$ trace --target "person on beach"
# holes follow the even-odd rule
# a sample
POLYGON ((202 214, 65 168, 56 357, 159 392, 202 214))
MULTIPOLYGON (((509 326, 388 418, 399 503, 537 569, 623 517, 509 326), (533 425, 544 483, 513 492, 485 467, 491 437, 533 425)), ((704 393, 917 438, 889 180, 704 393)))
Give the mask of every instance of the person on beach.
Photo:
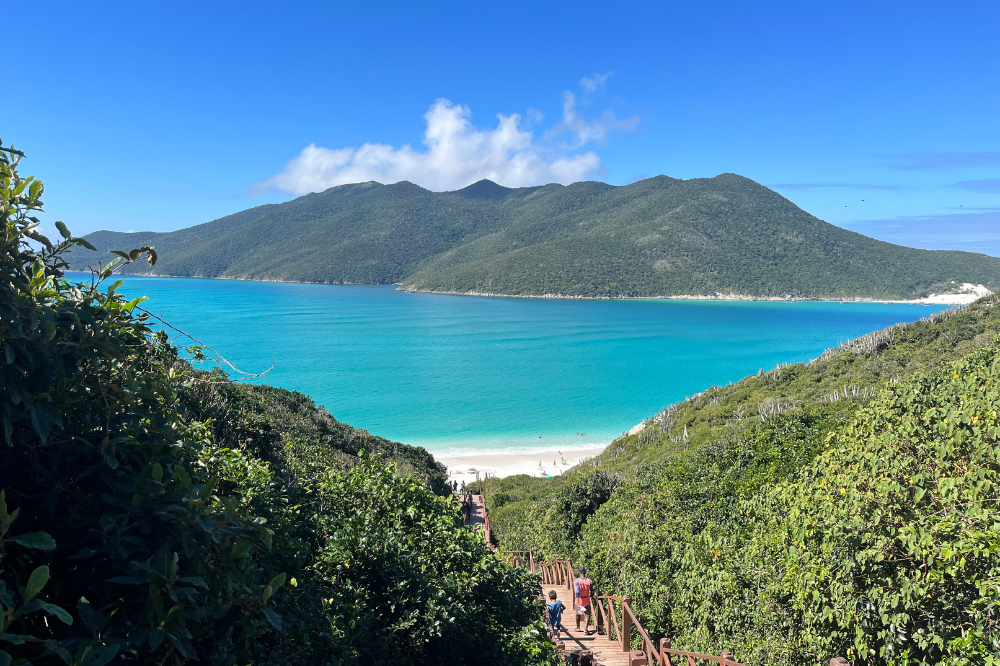
POLYGON ((464 493, 466 492, 466 485, 464 479, 461 483, 461 492, 464 493))
POLYGON ((548 594, 551 603, 548 603, 546 608, 549 631, 549 637, 558 639, 560 629, 570 637, 570 632, 562 625, 561 620, 562 613, 566 606, 559 599, 558 601, 556 590, 550 590, 548 594))
POLYGON ((577 577, 574 581, 574 603, 576 607, 576 631, 580 631, 581 619, 586 618, 584 630, 586 636, 591 634, 589 628, 592 614, 592 580, 585 577, 585 571, 583 567, 579 567, 577 571, 577 577))

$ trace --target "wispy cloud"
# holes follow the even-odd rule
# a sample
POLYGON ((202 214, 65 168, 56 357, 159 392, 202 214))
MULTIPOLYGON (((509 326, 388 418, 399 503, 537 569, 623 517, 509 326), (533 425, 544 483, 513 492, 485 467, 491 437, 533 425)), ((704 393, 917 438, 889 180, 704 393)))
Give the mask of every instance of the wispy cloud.
POLYGON ((772 189, 799 190, 825 188, 836 188, 892 191, 908 189, 907 186, 890 184, 855 183, 839 182, 814 182, 812 183, 782 183, 769 185, 772 189))
POLYGON ((960 250, 1000 256, 1000 210, 969 213, 942 214, 918 216, 902 216, 888 219, 860 220, 840 225, 868 236, 905 246, 932 249, 960 250))
MULTIPOLYGON (((457 189, 485 178, 512 187, 558 182, 566 184, 595 177, 601 170, 601 158, 592 150, 582 150, 587 144, 605 142, 610 132, 632 130, 640 120, 636 117, 621 120, 610 109, 597 118, 588 120, 576 112, 574 95, 568 91, 564 96, 563 117, 537 141, 531 131, 523 128, 521 114, 499 115, 496 128, 478 128, 472 124, 470 108, 444 99, 437 100, 424 116, 426 127, 423 138, 424 150, 416 149, 407 144, 399 147, 378 143, 365 143, 360 147, 330 148, 308 145, 278 173, 251 187, 251 196, 273 191, 299 195, 343 184, 370 181, 389 183, 407 180, 433 190, 457 189)), ((531 119, 541 121, 539 113, 531 119)))
POLYGON ((603 86, 608 79, 612 76, 613 72, 610 71, 602 74, 596 73, 590 77, 584 77, 580 79, 579 84, 587 93, 593 93, 603 86))
POLYGON ((901 170, 947 170, 961 168, 988 167, 995 167, 1000 166, 1000 152, 982 151, 978 152, 931 152, 909 153, 892 156, 889 160, 889 166, 894 169, 901 170))
POLYGON ((550 137, 558 136, 568 132, 571 138, 570 143, 570 148, 577 148, 588 143, 603 143, 612 131, 628 131, 634 129, 639 122, 639 118, 635 116, 620 120, 613 111, 609 109, 604 111, 600 117, 587 121, 576 109, 576 98, 572 92, 566 91, 564 95, 562 120, 551 130, 546 135, 550 137))
POLYGON ((963 181, 953 184, 956 188, 970 191, 985 192, 1000 192, 1000 179, 982 179, 980 180, 971 180, 963 181))

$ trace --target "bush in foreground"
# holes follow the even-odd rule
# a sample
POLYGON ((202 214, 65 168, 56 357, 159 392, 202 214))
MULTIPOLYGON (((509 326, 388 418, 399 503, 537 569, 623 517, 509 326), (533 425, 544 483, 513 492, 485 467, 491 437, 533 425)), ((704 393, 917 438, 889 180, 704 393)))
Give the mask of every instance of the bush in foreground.
MULTIPOLYGON (((221 375, 195 372, 162 333, 151 331, 138 299, 126 300, 116 291, 122 283, 106 284, 117 266, 102 267, 89 287, 64 280, 66 250, 87 244, 56 222, 62 240, 54 243, 37 232, 42 190, 40 180, 18 176, 16 152, 0 151, 0 354, 0 407, 4 441, 0 445, 0 666, 34 663, 97 666, 110 663, 173 664, 327 664, 550 663, 552 648, 539 634, 537 591, 531 578, 502 564, 459 519, 455 502, 435 494, 427 484, 440 485, 440 472, 415 450, 390 446, 417 475, 399 476, 394 465, 336 449, 338 424, 325 422, 303 439, 246 427, 220 445, 216 432, 233 432, 196 416, 226 414, 229 392, 204 388, 228 383, 221 375)), ((249 411, 268 412, 269 393, 260 390, 231 409, 247 417, 241 424, 263 422, 249 411)), ((157 256, 150 247, 121 253, 123 264, 157 256)))

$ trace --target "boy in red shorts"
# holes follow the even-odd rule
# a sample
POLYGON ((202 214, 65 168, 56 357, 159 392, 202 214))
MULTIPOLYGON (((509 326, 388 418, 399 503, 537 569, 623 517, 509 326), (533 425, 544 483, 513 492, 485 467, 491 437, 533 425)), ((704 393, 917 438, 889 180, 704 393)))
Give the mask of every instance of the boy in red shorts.
POLYGON ((589 629, 592 613, 592 603, 591 596, 593 584, 591 579, 585 577, 585 571, 583 567, 579 567, 577 571, 577 577, 574 581, 574 593, 576 608, 576 628, 579 633, 580 629, 581 618, 586 618, 585 629, 585 635, 591 634, 589 629))

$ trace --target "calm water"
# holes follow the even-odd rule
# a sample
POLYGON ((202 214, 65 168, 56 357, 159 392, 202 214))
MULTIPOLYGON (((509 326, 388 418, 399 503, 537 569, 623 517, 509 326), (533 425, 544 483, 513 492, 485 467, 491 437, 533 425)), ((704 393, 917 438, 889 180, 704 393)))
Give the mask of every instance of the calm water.
POLYGON ((385 286, 337 286, 133 277, 120 290, 128 296, 149 295, 144 307, 211 346, 249 373, 267 369, 273 356, 277 367, 262 381, 308 394, 338 419, 386 437, 445 453, 482 449, 523 450, 603 444, 668 404, 707 388, 786 362, 805 361, 841 341, 891 324, 925 317, 933 308, 913 305, 683 301, 574 301, 406 294, 385 286))

